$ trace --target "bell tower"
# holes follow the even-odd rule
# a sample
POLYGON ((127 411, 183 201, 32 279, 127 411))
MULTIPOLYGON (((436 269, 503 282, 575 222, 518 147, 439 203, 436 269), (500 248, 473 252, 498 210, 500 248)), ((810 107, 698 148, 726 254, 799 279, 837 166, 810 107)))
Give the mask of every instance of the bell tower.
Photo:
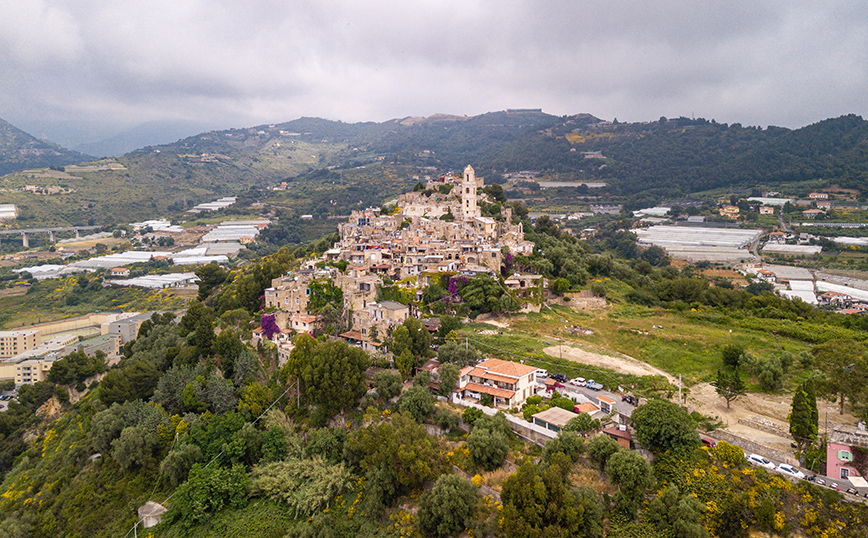
POLYGON ((469 164, 464 170, 461 184, 462 216, 463 220, 470 220, 481 215, 481 211, 477 204, 477 181, 475 175, 475 171, 469 164))

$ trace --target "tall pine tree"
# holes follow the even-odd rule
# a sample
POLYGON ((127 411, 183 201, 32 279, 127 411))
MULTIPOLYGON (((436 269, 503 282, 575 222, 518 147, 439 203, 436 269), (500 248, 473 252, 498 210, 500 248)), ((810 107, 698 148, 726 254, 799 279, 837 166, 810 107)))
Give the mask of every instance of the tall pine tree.
POLYGON ((790 415, 790 433, 796 442, 798 451, 802 452, 816 440, 818 431, 818 413, 813 385, 809 382, 805 382, 797 388, 794 394, 792 402, 792 409, 790 415))

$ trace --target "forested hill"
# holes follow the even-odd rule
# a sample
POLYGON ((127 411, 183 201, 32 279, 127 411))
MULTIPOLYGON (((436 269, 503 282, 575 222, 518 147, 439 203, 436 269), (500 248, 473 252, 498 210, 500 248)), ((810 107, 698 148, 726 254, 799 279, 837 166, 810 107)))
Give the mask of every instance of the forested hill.
POLYGON ((67 165, 93 159, 90 156, 64 148, 54 143, 36 138, 5 121, 0 118, 0 175, 30 168, 67 165))
MULTIPOLYGON (((552 132, 549 144, 576 148, 580 151, 603 151, 605 167, 590 166, 574 153, 560 162, 539 163, 544 167, 576 173, 577 169, 584 169, 578 176, 610 181, 624 195, 655 189, 668 196, 722 187, 748 187, 820 179, 846 187, 864 190, 868 185, 868 123, 854 114, 824 121, 796 130, 773 127, 764 129, 722 124, 702 119, 663 119, 652 123, 607 125, 564 133, 563 139, 552 132)), ((520 148, 507 148, 503 156, 518 155, 520 148)))
POLYGON ((436 115, 425 118, 406 118, 377 123, 345 123, 313 118, 303 118, 280 124, 201 134, 170 145, 140 150, 126 157, 134 160, 157 149, 174 153, 214 152, 259 163, 253 167, 260 176, 296 175, 327 167, 346 168, 378 160, 403 164, 459 169, 470 162, 488 177, 521 170, 536 170, 566 179, 608 182, 612 193, 627 195, 652 191, 666 197, 722 187, 748 187, 820 179, 846 187, 861 189, 868 187, 868 122, 853 114, 823 121, 797 130, 774 127, 761 128, 718 123, 713 120, 680 118, 641 123, 609 123, 587 114, 557 117, 534 109, 486 113, 475 117, 436 115), (316 148, 316 155, 298 157, 287 152, 300 147, 316 148), (586 159, 583 152, 601 151, 605 159, 586 159), (274 154, 281 160, 266 159, 274 154))
MULTIPOLYGON (((605 122, 589 114, 555 117, 534 108, 487 113, 474 117, 442 115, 396 119, 383 122, 351 123, 304 117, 284 123, 202 133, 171 144, 142 148, 117 159, 121 167, 77 171, 74 177, 64 178, 65 184, 96 205, 114 203, 119 208, 93 217, 96 221, 117 219, 119 214, 134 213, 146 205, 157 211, 263 186, 298 178, 297 185, 310 185, 325 191, 336 183, 355 182, 359 167, 378 163, 412 176, 418 167, 433 167, 434 171, 459 170, 471 163, 487 181, 498 181, 507 172, 539 170, 541 177, 563 180, 603 181, 611 195, 632 198, 632 205, 718 188, 742 189, 763 186, 775 189, 786 183, 816 180, 809 188, 819 188, 821 182, 868 192, 868 122, 854 115, 830 119, 799 129, 745 127, 700 119, 679 118, 642 123, 605 122), (587 158, 586 152, 601 152, 602 158, 587 158)), ((85 158, 34 138, 0 121, 0 172, 39 166, 64 165, 85 158)), ((20 174, 4 178, 4 187, 16 189, 35 180, 20 174)), ((375 165, 366 171, 368 183, 390 175, 375 165)), ((57 214, 58 208, 51 206, 25 215, 57 214)), ((381 202, 353 195, 358 204, 381 202)), ((383 197, 393 194, 373 189, 383 197)))

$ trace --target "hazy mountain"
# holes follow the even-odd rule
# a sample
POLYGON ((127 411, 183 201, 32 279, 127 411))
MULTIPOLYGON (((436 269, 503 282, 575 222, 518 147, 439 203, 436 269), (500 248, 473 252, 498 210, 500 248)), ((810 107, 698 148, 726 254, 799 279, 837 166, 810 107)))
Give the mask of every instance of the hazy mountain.
POLYGON ((91 160, 91 156, 75 151, 69 150, 47 140, 40 140, 5 121, 0 118, 0 174, 6 174, 24 169, 52 166, 61 166, 91 160))
POLYGON ((86 154, 101 156, 117 156, 125 154, 139 148, 171 143, 204 131, 211 127, 207 124, 202 122, 182 121, 155 121, 142 124, 118 134, 98 141, 79 144, 74 148, 86 154))

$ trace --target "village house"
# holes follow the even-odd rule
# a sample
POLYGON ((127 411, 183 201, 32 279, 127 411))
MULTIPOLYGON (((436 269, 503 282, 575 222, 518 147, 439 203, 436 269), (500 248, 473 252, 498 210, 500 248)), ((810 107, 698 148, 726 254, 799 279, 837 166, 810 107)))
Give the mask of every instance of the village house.
POLYGON ((471 398, 481 400, 484 394, 493 397, 493 404, 495 408, 506 408, 519 407, 524 404, 527 398, 534 395, 535 389, 535 376, 536 368, 518 363, 496 359, 488 359, 475 366, 466 367, 461 370, 457 389, 454 393, 458 399, 471 398))
POLYGON ((802 211, 802 215, 806 218, 813 219, 821 215, 823 216, 827 215, 825 211, 820 209, 811 209, 802 211))
POLYGON ((115 267, 110 270, 110 275, 113 277, 119 277, 124 278, 130 276, 130 269, 125 267, 115 267))
POLYGON ((721 216, 725 216, 727 217, 734 218, 738 216, 741 210, 736 206, 732 205, 724 205, 719 211, 721 216))

